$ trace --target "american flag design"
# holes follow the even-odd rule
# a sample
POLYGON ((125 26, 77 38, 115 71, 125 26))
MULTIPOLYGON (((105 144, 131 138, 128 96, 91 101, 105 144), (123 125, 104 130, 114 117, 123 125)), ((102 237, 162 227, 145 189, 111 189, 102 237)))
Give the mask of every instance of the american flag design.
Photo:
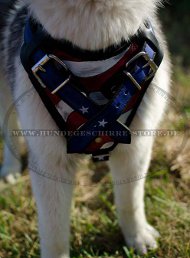
MULTIPOLYGON (((71 57, 69 57, 62 52, 57 52, 53 54, 59 56, 66 65, 71 72, 83 88, 85 93, 98 105, 105 105, 110 101, 102 94, 101 89, 110 78, 125 66, 125 65, 134 53, 138 51, 138 46, 134 42, 129 48, 116 56, 110 58, 105 60, 95 61, 85 61, 77 60, 71 57)), ((80 113, 72 109, 69 105, 59 98, 58 94, 53 96, 47 89, 46 93, 54 104, 57 110, 62 117, 66 123, 68 131, 75 131, 88 121, 83 115, 88 112, 88 106, 84 106, 86 105, 81 102, 80 113)), ((86 150, 88 152, 95 152, 102 149, 107 149, 111 147, 115 144, 114 140, 108 135, 101 136, 94 139, 90 144, 86 150)), ((123 116, 125 116, 125 120, 127 119, 135 102, 135 99, 139 96, 135 96, 130 102, 128 106, 126 107, 125 114, 121 116, 121 120, 123 120, 123 116)), ((106 121, 102 120, 100 123, 102 130, 106 127, 106 121)))

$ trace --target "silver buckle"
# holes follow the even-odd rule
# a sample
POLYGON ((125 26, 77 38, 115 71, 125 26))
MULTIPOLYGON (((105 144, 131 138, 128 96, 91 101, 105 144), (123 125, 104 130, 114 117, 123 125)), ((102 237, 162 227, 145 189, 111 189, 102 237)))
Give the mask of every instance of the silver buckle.
MULTIPOLYGON (((65 64, 59 58, 54 55, 50 54, 51 55, 46 55, 33 66, 32 69, 33 74, 37 80, 43 88, 46 88, 46 86, 41 79, 38 74, 38 71, 44 72, 45 73, 46 71, 44 67, 43 66, 51 60, 53 60, 55 61, 65 68, 66 71, 68 71, 68 70, 65 64)), ((62 83, 53 91, 50 93, 54 94, 58 91, 65 85, 70 81, 70 76, 62 83)))
MULTIPOLYGON (((153 59, 151 59, 147 53, 143 51, 139 53, 135 56, 126 64, 126 68, 128 68, 128 66, 129 66, 139 58, 142 57, 147 61, 147 65, 146 63, 143 68, 146 68, 148 66, 150 67, 151 71, 149 75, 146 79, 146 81, 153 77, 155 74, 158 68, 158 67, 155 63, 153 59)), ((138 83, 130 72, 124 71, 124 72, 130 79, 133 83, 138 89, 139 90, 141 90, 141 85, 138 83)))

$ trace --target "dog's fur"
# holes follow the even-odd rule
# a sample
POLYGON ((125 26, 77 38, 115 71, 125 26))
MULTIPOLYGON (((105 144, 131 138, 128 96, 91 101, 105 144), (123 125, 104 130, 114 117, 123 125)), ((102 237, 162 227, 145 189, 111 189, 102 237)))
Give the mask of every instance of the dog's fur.
MULTIPOLYGON (((4 76, 3 75, 4 71, 0 68, 0 81, 1 79, 0 88, 0 125, 6 144, 4 145, 3 158, 4 156, 2 167, 0 173, 0 178, 4 178, 11 183, 15 182, 15 177, 20 174, 21 168, 20 155, 19 146, 21 145, 20 140, 18 137, 14 139, 15 152, 18 154, 16 158, 15 155, 11 150, 9 146, 10 146, 12 140, 10 137, 9 130, 6 131, 5 121, 6 119, 6 115, 13 103, 13 99, 12 99, 10 87, 5 82, 3 83, 4 76)), ((8 19, 8 12, 10 11, 14 1, 10 0, 1 0, 0 3, 0 50, 2 54, 3 44, 2 46, 3 32, 6 26, 6 16, 8 19)), ((13 108, 9 118, 9 125, 11 132, 13 128, 17 129, 19 128, 16 113, 14 108, 13 108)), ((2 68, 3 63, 0 67, 2 68)))
MULTIPOLYGON (((156 35, 165 53, 164 60, 144 98, 130 128, 137 129, 156 129, 162 117, 166 103, 159 94, 155 91, 155 87, 159 87, 165 91, 169 92, 170 66, 166 46, 160 28, 158 20, 155 14, 160 0, 39 0, 26 0, 25 3, 17 1, 17 7, 13 9, 7 17, 3 35, 3 48, 1 55, 4 61, 4 70, 15 100, 31 87, 31 94, 27 94, 27 100, 17 107, 21 123, 22 129, 58 129, 42 103, 38 95, 33 88, 21 64, 19 54, 20 48, 23 41, 24 13, 19 9, 27 4, 31 13, 55 39, 66 39, 84 49, 97 50, 120 42, 123 38, 128 40, 141 26, 142 30, 144 22, 147 18, 152 22, 156 35)), ((41 254, 43 258, 69 258, 70 209, 73 187, 72 183, 65 183, 51 180, 32 171, 34 162, 39 171, 45 172, 45 174, 62 178, 72 182, 81 156, 66 154, 65 144, 57 137, 28 137, 27 141, 29 149, 29 161, 33 191, 37 202, 41 248, 41 254)), ((111 154, 110 167, 114 182, 125 182, 129 179, 139 177, 143 179, 126 184, 114 184, 115 202, 117 207, 119 222, 128 246, 133 247, 140 253, 146 253, 148 249, 156 248, 157 231, 147 223, 144 208, 144 178, 147 173, 151 156, 153 137, 133 137, 131 145, 119 146, 111 154)), ((4 84, 0 96, 7 100, 0 109, 7 110, 11 102, 9 88, 4 84)), ((16 129, 14 120, 12 128, 16 129)), ((20 169, 16 163, 16 170, 20 169)))

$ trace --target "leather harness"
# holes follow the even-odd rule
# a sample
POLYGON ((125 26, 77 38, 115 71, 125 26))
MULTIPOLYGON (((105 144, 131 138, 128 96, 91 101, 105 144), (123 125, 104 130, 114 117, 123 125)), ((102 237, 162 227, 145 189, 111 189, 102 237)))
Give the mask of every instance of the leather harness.
POLYGON ((63 132, 67 142, 67 153, 91 154, 94 161, 109 160, 109 154, 119 143, 124 144, 131 144, 131 135, 129 127, 142 100, 142 99, 163 59, 163 54, 150 23, 147 21, 144 31, 140 31, 128 42, 124 41, 118 46, 111 46, 104 50, 94 51, 84 50, 72 45, 69 41, 54 40, 44 29, 40 24, 29 18, 26 23, 24 35, 24 42, 21 49, 21 61, 32 83, 58 127, 63 132), (126 120, 124 124, 120 118, 125 114, 126 120))

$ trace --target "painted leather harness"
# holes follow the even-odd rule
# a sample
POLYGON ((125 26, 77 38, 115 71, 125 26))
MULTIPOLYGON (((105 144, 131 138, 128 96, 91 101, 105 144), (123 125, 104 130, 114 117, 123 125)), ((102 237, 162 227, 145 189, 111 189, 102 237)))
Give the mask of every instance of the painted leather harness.
POLYGON ((105 50, 95 51, 82 50, 66 41, 58 41, 51 38, 40 24, 35 23, 32 19, 28 19, 25 27, 24 42, 21 51, 21 61, 32 83, 52 117, 61 131, 63 131, 67 141, 67 152, 70 153, 92 154, 94 161, 109 160, 109 154, 119 143, 124 144, 131 144, 131 135, 129 127, 146 91, 163 59, 163 55, 150 23, 147 21, 144 31, 140 31, 128 42, 124 41, 118 46, 111 46, 105 50), (126 123, 122 123, 120 118, 125 114, 126 123))

